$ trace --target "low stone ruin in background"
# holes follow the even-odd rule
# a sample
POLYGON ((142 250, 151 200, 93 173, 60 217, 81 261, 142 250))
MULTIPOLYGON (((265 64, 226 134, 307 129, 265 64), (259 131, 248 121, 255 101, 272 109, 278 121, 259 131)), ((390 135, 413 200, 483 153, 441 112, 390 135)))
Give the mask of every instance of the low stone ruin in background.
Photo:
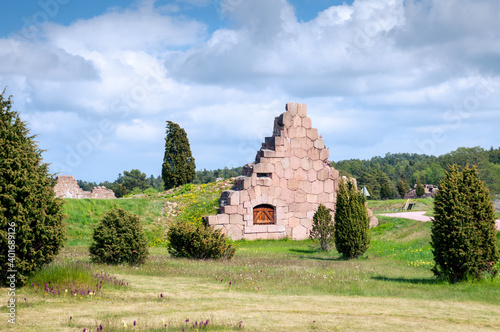
POLYGON ((116 199, 114 192, 102 186, 94 187, 92 191, 84 191, 78 184, 75 178, 71 175, 62 175, 56 177, 57 182, 54 188, 57 197, 64 198, 74 198, 78 199, 82 198, 105 199, 116 199))

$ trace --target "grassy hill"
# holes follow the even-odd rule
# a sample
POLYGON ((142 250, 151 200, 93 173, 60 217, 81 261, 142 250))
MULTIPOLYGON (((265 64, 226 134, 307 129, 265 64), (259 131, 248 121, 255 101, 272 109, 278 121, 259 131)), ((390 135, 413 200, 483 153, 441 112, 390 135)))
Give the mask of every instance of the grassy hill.
MULTIPOLYGON (((95 331, 101 324, 104 331, 266 331, 330 331, 334 330, 433 331, 451 330, 500 331, 500 278, 452 285, 436 280, 430 271, 432 256, 430 245, 430 224, 399 218, 379 217, 380 225, 371 230, 371 247, 361 259, 346 261, 335 251, 321 252, 311 240, 299 241, 284 240, 272 241, 236 241, 237 252, 231 261, 198 261, 172 258, 157 239, 169 222, 187 218, 197 220, 201 215, 214 213, 220 193, 229 183, 185 186, 159 196, 110 201, 86 200, 67 200, 65 207, 68 218, 69 241, 66 247, 56 260, 29 281, 27 286, 17 290, 19 321, 18 327, 24 331, 95 331), (144 265, 138 267, 123 265, 111 266, 89 263, 88 247, 92 225, 115 204, 139 215, 150 240, 150 257, 144 265)), ((370 205, 378 214, 402 207, 403 201, 371 201, 370 205)), ((417 209, 431 211, 433 200, 422 200, 416 205, 417 209)), ((0 295, 7 297, 7 288, 1 288, 0 295)))

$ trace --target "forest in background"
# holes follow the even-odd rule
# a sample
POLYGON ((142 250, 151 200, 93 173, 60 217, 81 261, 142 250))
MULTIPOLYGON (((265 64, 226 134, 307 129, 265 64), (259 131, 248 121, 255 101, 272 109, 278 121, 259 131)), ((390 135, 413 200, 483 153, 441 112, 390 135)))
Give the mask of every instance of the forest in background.
MULTIPOLYGON (((468 164, 477 166, 481 177, 493 195, 500 195, 500 147, 496 149, 492 147, 488 150, 480 147, 469 148, 461 147, 456 150, 437 157, 423 154, 398 153, 394 154, 388 153, 383 157, 378 156, 367 160, 354 159, 332 162, 333 167, 341 172, 339 174, 356 178, 359 187, 365 186, 370 194, 370 199, 389 199, 398 197, 398 184, 402 183, 406 190, 414 187, 418 179, 424 184, 438 185, 440 180, 444 178, 448 165, 457 164, 463 166, 468 164)), ((138 170, 130 170, 119 174, 117 179, 112 182, 107 181, 99 183, 78 180, 78 184, 85 190, 91 191, 93 187, 100 185, 113 190, 118 198, 129 194, 152 193, 164 190, 161 176, 148 176, 138 170)), ((207 183, 214 182, 218 179, 225 179, 241 175, 242 167, 211 170, 205 170, 197 171, 194 183, 207 183)))

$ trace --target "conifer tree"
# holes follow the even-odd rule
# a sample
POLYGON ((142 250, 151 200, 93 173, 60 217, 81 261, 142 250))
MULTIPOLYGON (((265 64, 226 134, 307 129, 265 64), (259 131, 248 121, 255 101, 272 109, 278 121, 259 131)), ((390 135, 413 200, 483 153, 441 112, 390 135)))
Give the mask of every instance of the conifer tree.
POLYGON ((406 194, 407 189, 406 188, 404 181, 401 179, 399 179, 397 186, 398 194, 403 198, 406 194))
POLYGON ((162 170, 162 176, 164 183, 165 190, 181 185, 192 182, 196 175, 195 168, 195 160, 192 156, 189 142, 185 130, 183 129, 177 124, 167 120, 167 126, 165 142, 165 152, 162 170))
POLYGON ((422 183, 421 182, 420 177, 417 178, 416 192, 416 196, 418 197, 422 197, 424 195, 425 191, 425 189, 422 183))
POLYGON ((310 234, 310 238, 319 242, 320 248, 321 250, 326 251, 330 250, 331 244, 334 239, 334 225, 330 211, 321 203, 313 217, 312 229, 310 234))
POLYGON ((53 189, 55 182, 54 178, 49 172, 48 164, 42 162, 42 151, 35 140, 35 136, 31 136, 25 122, 21 121, 18 112, 12 110, 12 98, 5 99, 4 92, 0 96, 0 260, 2 283, 9 281, 4 277, 15 274, 16 285, 21 286, 29 276, 35 273, 44 265, 52 261, 58 253, 64 242, 65 236, 63 225, 62 200, 56 198, 53 189))
POLYGON ((365 253, 369 246, 370 241, 369 228, 369 220, 365 204, 365 199, 363 194, 357 190, 352 182, 344 183, 344 181, 340 181, 337 197, 335 216, 335 243, 337 251, 342 254, 344 258, 356 258, 365 253))
POLYGON ((497 272, 496 263, 499 259, 498 245, 496 240, 495 215, 490 195, 488 190, 479 178, 477 169, 467 166, 463 169, 454 164, 446 175, 445 179, 440 182, 439 190, 435 198, 434 213, 435 215, 431 230, 431 242, 435 265, 433 271, 435 275, 451 282, 458 282, 468 278, 479 279, 486 274, 495 275, 497 272))

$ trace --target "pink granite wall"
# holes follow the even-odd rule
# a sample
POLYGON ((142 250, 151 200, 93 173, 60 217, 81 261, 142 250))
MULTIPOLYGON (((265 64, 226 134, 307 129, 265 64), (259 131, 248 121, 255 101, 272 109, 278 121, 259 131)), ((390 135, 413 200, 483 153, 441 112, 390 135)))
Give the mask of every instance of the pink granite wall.
POLYGON ((76 198, 78 199, 83 198, 106 199, 116 199, 115 195, 113 191, 100 186, 94 187, 91 192, 85 191, 79 186, 76 180, 73 176, 69 175, 56 176, 57 184, 53 187, 57 197, 64 198, 76 198))
POLYGON ((311 120, 307 115, 307 105, 291 102, 286 105, 286 112, 275 118, 273 137, 266 137, 262 147, 258 152, 254 163, 245 165, 242 176, 236 178, 233 190, 226 191, 222 194, 219 214, 206 217, 205 222, 230 235, 232 239, 276 239, 286 237, 298 240, 308 238, 312 225, 313 216, 320 203, 329 208, 333 218, 338 187, 339 173, 331 165, 329 159, 329 150, 325 148, 324 141, 316 129, 312 127, 311 120), (253 218, 253 208, 263 204, 274 207, 274 223, 267 225, 255 225, 253 218))

